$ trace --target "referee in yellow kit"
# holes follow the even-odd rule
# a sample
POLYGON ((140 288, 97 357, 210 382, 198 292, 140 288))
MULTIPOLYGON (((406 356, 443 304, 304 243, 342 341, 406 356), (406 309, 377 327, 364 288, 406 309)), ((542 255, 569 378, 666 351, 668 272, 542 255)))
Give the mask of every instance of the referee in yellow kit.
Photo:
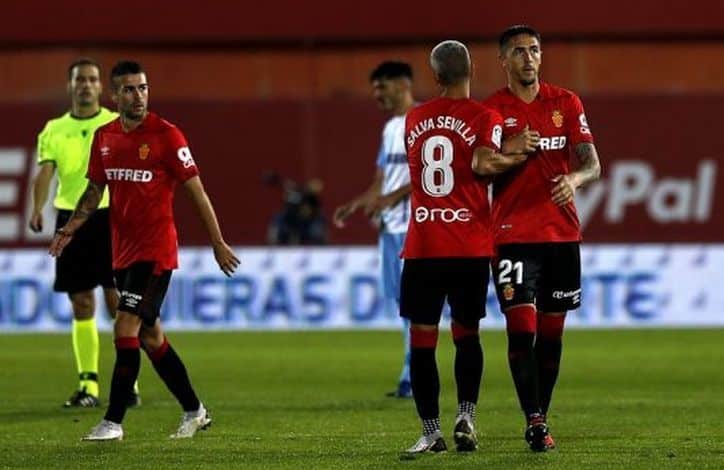
MULTIPOLYGON (((41 231, 43 226, 43 208, 48 198, 50 183, 55 172, 58 176, 58 187, 53 206, 57 209, 56 229, 66 224, 87 184, 86 175, 91 145, 96 129, 116 118, 117 114, 101 106, 99 101, 102 90, 99 65, 91 59, 84 58, 75 61, 69 65, 67 89, 71 99, 71 109, 60 117, 48 121, 38 137, 37 159, 40 169, 33 183, 33 210, 29 226, 35 232, 41 231)), ((110 227, 108 208, 109 196, 106 188, 98 209, 75 235, 73 240, 56 261, 55 291, 68 293, 71 302, 74 318, 72 324, 72 341, 79 379, 78 388, 64 404, 65 407, 96 407, 100 405, 98 380, 99 342, 95 314, 96 309, 94 292, 95 286, 102 285, 108 311, 114 316, 119 299, 112 273, 110 227)), ((140 402, 137 386, 130 405, 136 405, 140 402)))

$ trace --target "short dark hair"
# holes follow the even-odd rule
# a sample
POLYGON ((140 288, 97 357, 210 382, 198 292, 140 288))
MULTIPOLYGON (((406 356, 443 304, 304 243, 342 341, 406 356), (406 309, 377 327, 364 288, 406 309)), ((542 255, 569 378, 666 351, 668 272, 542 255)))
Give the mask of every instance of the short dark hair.
POLYGON ((100 72, 100 67, 98 63, 94 60, 90 58, 86 57, 81 57, 72 62, 68 67, 68 79, 70 80, 73 74, 73 70, 77 67, 86 65, 95 66, 100 72))
POLYGON ((123 60, 116 63, 113 67, 111 71, 110 77, 111 85, 115 87, 115 78, 126 75, 133 74, 137 74, 144 73, 143 67, 137 62, 127 60, 123 60))
POLYGON ((456 85, 471 77, 471 61, 468 49, 463 43, 455 40, 446 40, 436 45, 432 50, 430 56, 430 64, 441 86, 451 86, 456 85))
POLYGON ((498 42, 500 51, 504 50, 511 38, 521 34, 526 34, 535 37, 540 44, 541 40, 541 36, 535 29, 528 25, 522 24, 511 26, 501 33, 498 42))
POLYGON ((371 82, 377 80, 404 78, 413 79, 413 73, 412 68, 408 63, 397 61, 385 61, 380 64, 370 73, 369 80, 371 82))

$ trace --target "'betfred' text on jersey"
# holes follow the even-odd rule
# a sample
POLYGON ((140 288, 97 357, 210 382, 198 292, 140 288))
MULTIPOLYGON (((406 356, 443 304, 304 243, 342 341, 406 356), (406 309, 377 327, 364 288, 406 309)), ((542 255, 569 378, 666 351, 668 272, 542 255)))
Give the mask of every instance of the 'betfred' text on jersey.
POLYGON ((106 168, 105 170, 106 178, 110 181, 119 181, 144 182, 150 182, 153 178, 153 172, 149 170, 145 170, 125 168, 106 168))
POLYGON ((439 129, 447 129, 458 133, 468 146, 472 146, 475 142, 477 138, 468 124, 464 120, 450 116, 435 116, 437 117, 427 119, 418 123, 410 132, 407 137, 407 145, 410 149, 417 139, 425 133, 432 130, 439 129))
POLYGON ((565 148, 567 140, 566 136, 553 136, 551 137, 541 137, 539 143, 540 149, 545 150, 560 150, 565 148))

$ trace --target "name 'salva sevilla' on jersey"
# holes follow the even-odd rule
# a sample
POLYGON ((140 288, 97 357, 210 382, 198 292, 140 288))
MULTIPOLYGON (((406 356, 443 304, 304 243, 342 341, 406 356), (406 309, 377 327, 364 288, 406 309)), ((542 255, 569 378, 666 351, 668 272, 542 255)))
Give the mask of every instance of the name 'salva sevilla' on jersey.
POLYGON ((551 197, 551 191, 555 184, 552 179, 556 176, 570 173, 571 149, 583 142, 593 142, 593 137, 587 122, 581 100, 571 91, 541 82, 539 93, 529 105, 513 94, 507 87, 497 92, 482 103, 498 111, 503 119, 503 140, 523 131, 526 126, 539 132, 541 136, 539 148, 523 164, 495 177, 493 185, 493 218, 495 225, 495 244, 520 243, 563 242, 581 241, 580 226, 574 202, 562 207, 556 206, 551 197))
POLYGON ((407 258, 468 257, 486 257, 492 255, 493 249, 490 214, 487 193, 487 180, 475 174, 471 169, 474 150, 479 147, 488 147, 499 152, 502 132, 502 119, 497 113, 469 99, 453 99, 443 97, 432 100, 409 111, 406 118, 405 135, 412 188, 412 214, 402 256, 407 258))
POLYGON ((119 118, 100 128, 95 132, 88 171, 88 178, 98 184, 107 184, 110 190, 110 212, 112 233, 113 269, 122 269, 138 261, 156 261, 156 272, 173 269, 178 266, 177 253, 177 236, 173 215, 172 201, 176 184, 199 174, 184 136, 178 128, 150 112, 138 127, 128 133, 123 130, 119 118))

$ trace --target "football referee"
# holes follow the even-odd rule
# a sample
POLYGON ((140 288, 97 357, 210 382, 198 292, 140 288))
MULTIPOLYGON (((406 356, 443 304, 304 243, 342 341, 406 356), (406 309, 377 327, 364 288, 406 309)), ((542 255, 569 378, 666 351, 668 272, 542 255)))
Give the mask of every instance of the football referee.
MULTIPOLYGON (((88 183, 86 176, 91 144, 96 129, 116 118, 117 114, 100 105, 101 86, 99 65, 91 59, 81 58, 69 64, 67 90, 71 99, 71 109, 61 116, 48 121, 38 137, 37 157, 40 168, 33 184, 33 210, 29 225, 35 233, 43 229, 43 208, 47 202, 51 180, 57 171, 58 185, 53 204, 57 210, 56 229, 65 225, 88 183)), ((73 314, 72 329, 72 342, 79 380, 78 388, 65 403, 63 407, 96 407, 100 405, 98 380, 99 358, 99 342, 95 314, 95 286, 102 285, 108 312, 115 312, 118 304, 118 294, 114 283, 111 264, 111 244, 108 209, 109 195, 106 189, 97 211, 75 236, 73 240, 56 262, 54 290, 67 293, 71 301, 73 314)), ((129 405, 139 404, 137 387, 129 405)))

